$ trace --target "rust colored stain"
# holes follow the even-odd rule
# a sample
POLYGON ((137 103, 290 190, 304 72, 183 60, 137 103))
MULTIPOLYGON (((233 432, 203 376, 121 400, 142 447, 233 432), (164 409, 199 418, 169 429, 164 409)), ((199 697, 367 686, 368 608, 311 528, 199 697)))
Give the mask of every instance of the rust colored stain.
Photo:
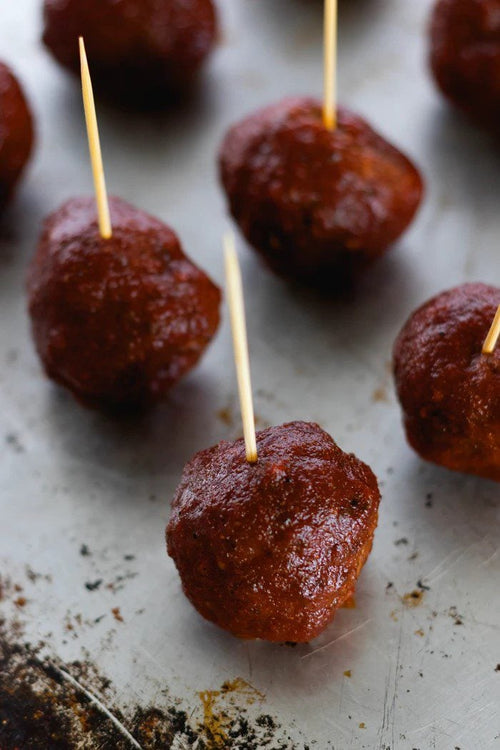
POLYGON ((234 680, 224 682, 220 689, 202 691, 198 693, 203 707, 203 723, 200 729, 205 735, 210 744, 209 747, 214 750, 226 748, 228 744, 228 733, 231 727, 231 719, 227 711, 227 703, 234 704, 234 700, 237 696, 239 704, 243 701, 248 706, 265 701, 265 695, 247 681, 237 676, 234 680))
POLYGON ((221 691, 214 691, 207 690, 198 693, 203 707, 203 724, 201 728, 205 734, 210 743, 210 747, 214 749, 219 748, 224 749, 227 745, 228 736, 227 731, 229 724, 227 715, 217 709, 217 700, 221 694, 221 691))

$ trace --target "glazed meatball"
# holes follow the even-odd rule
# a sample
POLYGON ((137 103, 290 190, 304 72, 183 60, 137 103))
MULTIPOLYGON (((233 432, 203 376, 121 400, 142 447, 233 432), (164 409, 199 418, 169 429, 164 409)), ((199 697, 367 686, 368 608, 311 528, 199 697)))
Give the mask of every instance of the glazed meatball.
POLYGON ((77 40, 80 35, 84 37, 95 90, 126 104, 142 107, 154 107, 166 105, 176 100, 190 88, 202 63, 214 45, 217 24, 215 10, 212 0, 44 0, 44 43, 60 63, 74 72, 79 73, 80 65, 77 40))
POLYGON ((18 181, 29 158, 33 147, 33 122, 30 110, 23 92, 18 81, 10 69, 4 64, 0 62, 0 212, 4 207, 11 197, 18 181))
POLYGON ((500 0, 439 0, 435 6, 431 22, 430 43, 430 59, 432 71, 439 87, 448 99, 482 125, 498 136, 500 129, 500 0))
POLYGON ((220 171, 230 210, 246 238, 278 274, 330 290, 339 290, 350 284, 360 270, 384 252, 401 234, 411 222, 422 197, 423 185, 418 171, 407 158, 372 130, 365 121, 344 109, 339 109, 337 130, 329 131, 323 124, 320 102, 309 98, 288 99, 257 112, 231 128, 224 139, 220 153, 220 171))
POLYGON ((99 234, 94 198, 75 198, 66 203, 46 220, 38 247, 28 272, 29 310, 36 347, 49 377, 70 389, 80 401, 89 406, 105 410, 124 409, 146 406, 163 398, 170 388, 195 365, 217 329, 219 318, 220 291, 205 274, 184 255, 177 237, 168 226, 118 198, 109 199, 113 232, 112 239, 103 240, 99 234))
POLYGON ((306 642, 318 635, 331 620, 336 609, 351 596, 357 579, 370 551, 377 521, 380 496, 376 479, 370 468, 351 454, 345 454, 317 424, 294 422, 257 433, 258 461, 254 465, 246 462, 244 441, 225 442, 197 454, 186 466, 173 502, 172 515, 167 528, 168 552, 178 568, 186 596, 204 617, 239 637, 249 639, 259 638, 277 642, 306 642))
POLYGON ((463 285, 440 294, 429 301, 412 314, 396 340, 394 351, 394 369, 397 392, 402 406, 406 432, 409 443, 422 458, 451 469, 478 475, 500 481, 500 348, 490 355, 482 354, 482 347, 500 301, 500 289, 476 283, 463 285))

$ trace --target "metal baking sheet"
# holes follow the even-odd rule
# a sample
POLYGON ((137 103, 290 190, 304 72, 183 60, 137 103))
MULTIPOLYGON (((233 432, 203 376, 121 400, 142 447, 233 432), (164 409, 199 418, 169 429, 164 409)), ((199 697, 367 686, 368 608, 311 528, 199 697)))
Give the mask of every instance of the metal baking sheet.
MULTIPOLYGON (((45 379, 33 350, 25 311, 24 276, 44 216, 66 198, 93 190, 78 85, 55 65, 40 45, 40 1, 16 0, 0 7, 0 53, 20 74, 37 115, 37 154, 0 232, 0 403, 4 443, 0 462, 2 613, 24 642, 43 642, 45 655, 74 675, 73 660, 85 660, 112 681, 107 692, 85 675, 77 678, 131 729, 128 711, 133 706, 155 707, 163 716, 184 716, 169 742, 135 737, 140 747, 287 748, 406 750, 483 750, 500 747, 499 485, 423 464, 406 446, 389 371, 392 341, 411 309, 434 293, 466 280, 500 281, 499 227, 500 157, 495 143, 445 106, 433 86, 426 68, 425 30, 431 0, 356 0, 341 2, 339 78, 342 101, 363 115, 413 157, 426 175, 427 197, 416 222, 397 247, 367 275, 353 300, 335 304, 289 287, 268 272, 239 240, 246 292, 256 411, 259 426, 296 419, 318 420, 345 450, 354 451, 374 468, 382 484, 383 503, 373 552, 360 578, 353 608, 341 610, 321 638, 295 648, 237 640, 203 621, 184 598, 174 566, 165 554, 163 534, 172 495, 186 460, 198 449, 241 434, 227 316, 203 363, 174 391, 166 404, 138 421, 113 421, 85 410, 45 379)), ((109 189, 174 225, 188 253, 222 284, 221 237, 228 222, 216 175, 215 152, 226 126, 252 109, 291 93, 321 93, 321 3, 292 0, 219 0, 223 32, 197 99, 173 114, 153 117, 122 113, 101 104, 98 110, 109 189)), ((78 748, 117 747, 99 741, 89 732, 78 748)))

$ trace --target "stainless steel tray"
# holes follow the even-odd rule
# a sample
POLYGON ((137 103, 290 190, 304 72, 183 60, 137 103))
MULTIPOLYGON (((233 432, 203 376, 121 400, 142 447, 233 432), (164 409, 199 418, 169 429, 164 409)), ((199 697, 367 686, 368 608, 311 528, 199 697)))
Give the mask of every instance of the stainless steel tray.
MULTIPOLYGON (((0 54, 18 70, 37 114, 38 146, 35 160, 0 233, 0 405, 5 442, 0 463, 2 612, 24 641, 44 641, 47 656, 63 665, 77 659, 91 661, 114 685, 104 693, 88 674, 77 678, 111 708, 122 707, 124 725, 130 727, 127 711, 137 705, 187 713, 192 732, 179 728, 171 747, 227 747, 482 750, 500 747, 499 485, 447 472, 419 461, 405 443, 389 370, 392 341, 409 312, 433 293, 468 279, 500 281, 499 225, 500 157, 496 144, 448 109, 435 91, 426 68, 425 30, 430 0, 362 0, 341 3, 339 73, 342 99, 413 156, 427 177, 427 201, 410 232, 367 277, 351 303, 327 303, 287 287, 239 243, 246 289, 256 408, 259 426, 300 418, 319 421, 344 449, 354 451, 374 468, 382 484, 383 500, 374 550, 359 581, 354 608, 341 610, 328 630, 313 643, 295 648, 237 641, 201 619, 184 598, 174 566, 165 553, 163 537, 170 500, 185 462, 196 450, 241 433, 228 320, 199 368, 174 391, 168 403, 138 422, 113 422, 83 409, 44 378, 29 338, 23 285, 26 264, 34 248, 42 217, 69 196, 92 191, 79 87, 57 67, 39 45, 39 0, 16 0, 0 7, 0 54), (248 720, 248 735, 234 729, 248 720)), ((292 0, 219 0, 223 33, 197 101, 170 116, 155 117, 124 114, 100 104, 98 110, 109 189, 173 224, 187 252, 222 284, 221 236, 228 222, 215 168, 215 152, 226 125, 255 108, 290 93, 321 93, 321 3, 292 0)), ((81 747, 103 747, 88 734, 81 747)))

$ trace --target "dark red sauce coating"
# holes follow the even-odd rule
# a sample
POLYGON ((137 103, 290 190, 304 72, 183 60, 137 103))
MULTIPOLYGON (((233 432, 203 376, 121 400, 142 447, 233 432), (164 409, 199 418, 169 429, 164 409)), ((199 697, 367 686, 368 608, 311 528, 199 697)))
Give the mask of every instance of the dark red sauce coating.
POLYGON ((320 103, 311 98, 289 98, 257 112, 230 128, 224 140, 220 152, 220 174, 232 214, 247 239, 278 274, 331 290, 340 289, 349 284, 361 269, 383 253, 402 233, 412 220, 422 197, 423 185, 418 171, 406 157, 371 129, 364 120, 342 108, 338 110, 338 127, 332 133, 323 126, 320 103))
POLYGON ((430 34, 430 60, 433 73, 438 85, 447 98, 481 124, 498 136, 500 132, 500 0, 439 0, 436 4, 432 16, 430 34))
POLYGON ((57 382, 69 388, 79 400, 90 406, 103 409, 135 408, 148 405, 163 398, 169 389, 196 363, 214 334, 219 322, 220 291, 205 274, 186 257, 174 232, 165 224, 118 198, 110 198, 113 237, 103 241, 98 231, 95 202, 92 198, 74 198, 46 219, 38 247, 28 272, 29 309, 35 343, 47 374, 57 382))
POLYGON ((397 391, 402 406, 407 437, 411 446, 425 459, 452 469, 482 476, 500 481, 500 347, 491 355, 482 355, 482 347, 500 301, 500 288, 474 283, 461 286, 439 294, 412 314, 397 338, 394 349, 394 368, 397 391))
POLYGON ((17 79, 9 68, 5 64, 0 62, 0 210, 2 210, 12 195, 16 185, 29 158, 32 150, 34 137, 32 116, 24 94, 17 79))
POLYGON ((214 45, 217 28, 216 12, 212 0, 45 0, 43 42, 62 65, 79 74, 80 66, 77 40, 80 35, 84 37, 94 86, 97 91, 124 103, 143 107, 167 105, 184 94, 191 85, 202 63, 214 45))
POLYGON ((336 609, 351 596, 357 579, 370 551, 377 521, 380 496, 376 478, 368 466, 340 449, 329 435, 314 423, 294 422, 265 430, 257 434, 258 462, 252 466, 246 461, 243 441, 225 442, 197 454, 186 466, 173 502, 171 518, 167 528, 168 551, 179 571, 185 594, 204 617, 241 638, 259 638, 277 642, 306 642, 318 635, 331 620, 336 609))

